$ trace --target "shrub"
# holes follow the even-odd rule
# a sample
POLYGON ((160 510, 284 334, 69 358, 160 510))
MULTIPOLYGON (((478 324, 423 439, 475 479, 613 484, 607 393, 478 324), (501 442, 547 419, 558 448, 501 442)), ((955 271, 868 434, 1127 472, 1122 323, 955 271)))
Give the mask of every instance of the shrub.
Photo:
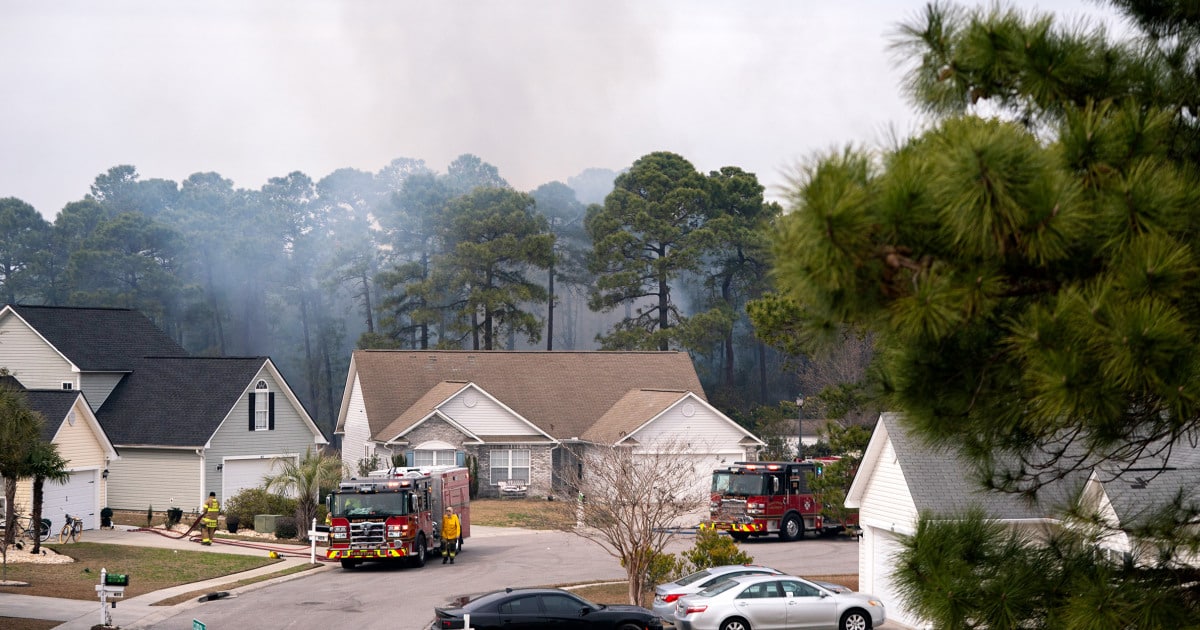
POLYGON ((298 533, 298 529, 295 517, 284 516, 276 519, 274 535, 280 539, 292 539, 297 537, 298 533))
POLYGON ((100 511, 101 527, 104 528, 111 528, 113 525, 112 521, 113 515, 113 511, 110 507, 105 507, 100 511))
POLYGON ((227 529, 231 534, 236 533, 240 524, 240 520, 237 514, 227 515, 225 519, 227 529))
POLYGON ((152 505, 150 505, 147 510, 146 517, 146 527, 151 527, 153 523, 154 511, 152 505))
POLYGON ((262 488, 249 488, 240 492, 228 500, 224 509, 227 521, 230 516, 237 516, 240 524, 246 524, 247 529, 252 529, 255 516, 259 514, 275 514, 286 515, 295 513, 297 500, 269 492, 262 488))
POLYGON ((167 524, 168 528, 172 527, 180 522, 182 519, 183 509, 176 507, 172 507, 167 510, 167 524))
POLYGON ((681 554, 692 566, 695 571, 717 566, 736 564, 749 564, 754 562, 753 557, 743 552, 731 538, 715 530, 709 529, 701 529, 697 534, 693 548, 681 554))

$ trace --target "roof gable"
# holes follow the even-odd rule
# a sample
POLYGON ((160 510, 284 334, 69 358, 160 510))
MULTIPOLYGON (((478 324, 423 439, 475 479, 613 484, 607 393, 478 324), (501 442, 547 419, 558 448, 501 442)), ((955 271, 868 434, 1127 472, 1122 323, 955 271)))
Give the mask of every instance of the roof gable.
POLYGON ((880 460, 886 442, 890 442, 895 456, 894 465, 899 466, 917 510, 943 515, 961 514, 971 504, 980 507, 991 518, 1006 520, 1019 520, 1056 518, 1057 509, 1066 506, 1065 499, 1074 496, 1075 482, 1082 485, 1082 480, 1066 480, 1044 490, 1042 500, 1035 503, 1018 495, 987 490, 977 481, 974 466, 952 450, 925 443, 908 431, 900 414, 884 413, 880 417, 854 481, 847 496, 847 506, 858 507, 864 496, 872 474, 878 467, 892 464, 880 460))
POLYGON ((354 352, 348 383, 358 379, 372 435, 378 435, 420 400, 443 381, 470 382, 555 439, 579 438, 632 389, 656 389, 694 392, 703 401, 703 391, 689 355, 678 352, 596 352, 412 351, 360 350, 354 352))
POLYGON ((187 352, 141 313, 130 309, 61 307, 10 305, 4 309, 16 315, 69 361, 83 371, 106 372, 125 372, 133 370, 138 360, 150 356, 187 356, 187 352))

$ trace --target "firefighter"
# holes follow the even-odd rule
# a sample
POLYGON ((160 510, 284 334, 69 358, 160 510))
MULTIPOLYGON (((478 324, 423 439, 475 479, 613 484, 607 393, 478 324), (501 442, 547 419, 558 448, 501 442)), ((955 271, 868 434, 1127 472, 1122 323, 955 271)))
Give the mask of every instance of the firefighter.
POLYGON ((461 523, 458 516, 454 512, 453 507, 447 506, 445 512, 441 532, 441 551, 443 558, 443 564, 449 563, 453 564, 455 558, 458 538, 461 534, 461 523))
POLYGON ((203 506, 202 521, 202 525, 203 531, 201 544, 211 546, 214 533, 218 525, 218 518, 220 511, 220 506, 215 494, 215 492, 210 492, 208 499, 203 506))

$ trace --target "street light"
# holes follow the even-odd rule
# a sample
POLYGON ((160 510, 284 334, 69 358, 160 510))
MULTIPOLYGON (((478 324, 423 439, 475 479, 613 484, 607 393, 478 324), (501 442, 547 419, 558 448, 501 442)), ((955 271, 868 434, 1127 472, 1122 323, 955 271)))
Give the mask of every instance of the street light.
POLYGON ((801 394, 797 396, 795 401, 798 409, 798 427, 797 458, 798 462, 803 460, 803 445, 802 441, 803 437, 803 429, 802 425, 803 415, 803 408, 805 401, 805 397, 801 394))

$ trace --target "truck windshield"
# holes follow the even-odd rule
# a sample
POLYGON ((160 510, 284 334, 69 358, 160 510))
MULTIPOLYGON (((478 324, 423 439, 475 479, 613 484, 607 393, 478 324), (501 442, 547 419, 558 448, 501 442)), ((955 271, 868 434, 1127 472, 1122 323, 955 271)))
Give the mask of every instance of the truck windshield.
POLYGON ((756 496, 765 494, 765 477, 757 474, 738 474, 718 472, 713 474, 712 492, 728 496, 756 496))
POLYGON ((388 493, 354 494, 334 494, 331 512, 333 516, 345 516, 349 517, 377 515, 393 516, 409 514, 409 492, 390 492, 388 493))

